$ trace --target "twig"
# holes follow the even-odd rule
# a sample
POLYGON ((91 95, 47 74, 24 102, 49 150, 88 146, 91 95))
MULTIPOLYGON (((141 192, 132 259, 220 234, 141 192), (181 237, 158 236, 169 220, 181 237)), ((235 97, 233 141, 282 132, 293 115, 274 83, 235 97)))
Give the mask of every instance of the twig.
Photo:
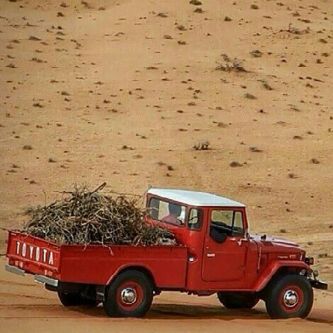
MULTIPOLYGON (((80 244, 86 246, 90 244, 98 244, 104 246, 109 246, 115 244, 123 244, 142 245, 146 246, 155 245, 175 244, 175 239, 172 233, 168 230, 155 225, 150 225, 145 222, 145 217, 147 210, 138 206, 138 199, 128 198, 124 192, 114 198, 108 195, 98 193, 106 186, 105 182, 91 192, 85 187, 80 187, 75 186, 73 191, 69 192, 60 192, 64 195, 61 201, 56 201, 48 205, 31 208, 26 212, 32 217, 25 225, 23 231, 28 234, 36 236, 60 244, 80 244)), ((109 247, 110 254, 114 253, 109 247)))

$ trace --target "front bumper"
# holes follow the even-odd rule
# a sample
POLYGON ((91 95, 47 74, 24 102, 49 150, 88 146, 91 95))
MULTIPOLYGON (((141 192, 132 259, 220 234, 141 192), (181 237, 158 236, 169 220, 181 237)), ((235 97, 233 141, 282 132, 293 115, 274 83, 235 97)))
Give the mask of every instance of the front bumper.
POLYGON ((328 289, 328 284, 322 281, 315 279, 309 279, 309 281, 312 287, 317 289, 326 290, 328 289))

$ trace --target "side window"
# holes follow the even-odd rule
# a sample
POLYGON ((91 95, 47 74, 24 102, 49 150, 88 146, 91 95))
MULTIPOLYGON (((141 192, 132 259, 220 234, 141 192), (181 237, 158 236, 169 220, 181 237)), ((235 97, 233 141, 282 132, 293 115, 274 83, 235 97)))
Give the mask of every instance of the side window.
POLYGON ((212 213, 211 220, 214 224, 223 225, 227 225, 231 227, 232 225, 233 211, 215 210, 213 210, 212 213))
POLYGON ((198 230, 201 228, 202 222, 202 212, 200 209, 196 209, 192 208, 190 210, 188 222, 188 228, 192 230, 198 230))
POLYGON ((211 228, 216 233, 224 234, 228 236, 232 236, 243 235, 244 231, 243 228, 242 213, 238 211, 228 210, 213 210, 211 214, 211 228))

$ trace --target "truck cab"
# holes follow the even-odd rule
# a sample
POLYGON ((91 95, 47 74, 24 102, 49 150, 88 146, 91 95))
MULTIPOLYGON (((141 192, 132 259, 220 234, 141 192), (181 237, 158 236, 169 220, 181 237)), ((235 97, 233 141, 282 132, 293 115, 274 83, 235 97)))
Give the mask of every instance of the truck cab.
POLYGON ((177 240, 188 248, 188 261, 186 285, 186 290, 190 293, 205 295, 217 292, 220 301, 227 307, 251 307, 260 299, 267 299, 273 286, 286 276, 297 284, 294 280, 302 279, 307 282, 308 295, 300 291, 301 288, 287 289, 281 293, 281 308, 277 310, 273 303, 277 300, 265 302, 272 317, 291 316, 297 313, 305 314, 312 305, 312 287, 326 289, 327 285, 319 281, 310 267, 313 263, 313 258, 307 257, 304 251, 294 242, 266 236, 255 236, 250 234, 245 205, 241 203, 224 197, 209 193, 174 189, 163 189, 153 188, 148 191, 147 198, 147 206, 151 222, 156 223, 172 231, 176 236, 177 240), (301 299, 307 300, 310 305, 302 307, 300 303, 301 299))
POLYGON ((208 290, 225 288, 229 289, 250 288, 256 274, 257 243, 249 237, 245 205, 235 201, 208 193, 169 189, 149 189, 147 197, 147 204, 149 215, 153 222, 167 228, 174 233, 179 243, 185 245, 189 251, 187 288, 195 290, 208 290), (176 210, 174 207, 178 207, 179 216, 175 216, 170 213, 170 208, 176 210))

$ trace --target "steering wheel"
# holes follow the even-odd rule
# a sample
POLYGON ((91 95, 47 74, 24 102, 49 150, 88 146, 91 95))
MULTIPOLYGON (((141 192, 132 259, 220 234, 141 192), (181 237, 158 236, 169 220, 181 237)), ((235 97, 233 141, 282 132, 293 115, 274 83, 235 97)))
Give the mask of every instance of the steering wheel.
POLYGON ((218 231, 226 233, 228 235, 230 235, 232 231, 230 227, 230 226, 225 223, 221 222, 218 222, 218 225, 217 222, 212 221, 211 226, 212 227, 218 230, 218 231))

